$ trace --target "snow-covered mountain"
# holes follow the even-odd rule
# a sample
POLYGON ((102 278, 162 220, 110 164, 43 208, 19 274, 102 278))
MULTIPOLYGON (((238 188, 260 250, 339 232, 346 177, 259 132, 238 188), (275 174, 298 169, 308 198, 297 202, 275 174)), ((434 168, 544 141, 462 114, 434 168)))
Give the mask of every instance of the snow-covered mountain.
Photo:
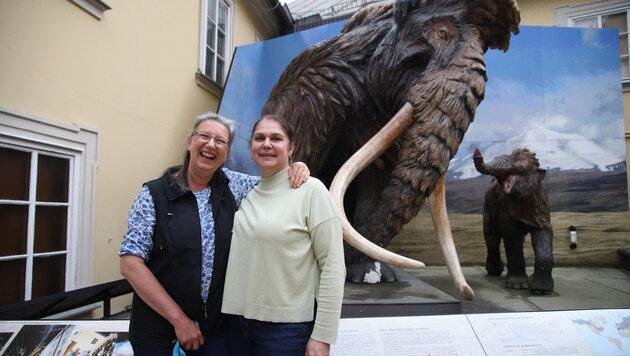
POLYGON ((472 155, 475 148, 479 148, 487 162, 499 155, 511 153, 515 148, 525 147, 535 152, 542 168, 549 170, 610 170, 619 163, 625 161, 625 147, 623 138, 617 139, 596 140, 587 138, 578 134, 569 134, 561 133, 539 126, 504 141, 476 143, 462 143, 458 154, 450 163, 447 174, 449 178, 462 179, 473 178, 480 175, 474 167, 472 155))

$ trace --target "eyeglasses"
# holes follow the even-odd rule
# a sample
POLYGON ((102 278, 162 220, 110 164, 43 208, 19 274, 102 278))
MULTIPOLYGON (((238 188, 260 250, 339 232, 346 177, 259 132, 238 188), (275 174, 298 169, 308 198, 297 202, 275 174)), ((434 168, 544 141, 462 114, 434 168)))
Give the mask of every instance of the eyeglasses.
POLYGON ((226 138, 220 137, 211 136, 205 133, 204 133, 196 131, 191 135, 196 137, 197 139, 206 143, 210 142, 210 140, 214 140, 214 144, 218 147, 226 147, 229 145, 229 141, 226 138))

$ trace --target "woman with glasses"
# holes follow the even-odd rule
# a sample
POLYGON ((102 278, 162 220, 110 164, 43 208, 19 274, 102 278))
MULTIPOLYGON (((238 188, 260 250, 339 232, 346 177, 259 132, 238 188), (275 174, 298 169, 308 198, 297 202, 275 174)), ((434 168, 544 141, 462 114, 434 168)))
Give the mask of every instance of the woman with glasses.
MULTIPOLYGON (((228 355, 228 317, 220 312, 234 215, 244 196, 259 182, 261 178, 227 170, 223 165, 227 159, 235 133, 234 122, 213 113, 207 113, 196 118, 192 132, 187 140, 184 163, 180 166, 171 167, 158 179, 145 183, 132 205, 128 217, 128 224, 119 253, 121 274, 128 280, 134 289, 129 337, 135 355, 172 355, 175 342, 192 355, 228 355)), ((294 165, 285 178, 293 187, 298 187, 308 178, 309 170, 302 162, 294 165)))
POLYGON ((292 189, 285 178, 289 168, 290 157, 294 149, 293 131, 286 120, 280 116, 270 115, 264 117, 254 125, 250 143, 252 158, 261 171, 262 181, 247 194, 235 216, 233 235, 225 284, 222 312, 238 315, 254 355, 296 355, 329 355, 330 347, 336 340, 341 310, 345 277, 343 242, 340 215, 326 187, 316 178, 311 178, 299 189, 292 189))

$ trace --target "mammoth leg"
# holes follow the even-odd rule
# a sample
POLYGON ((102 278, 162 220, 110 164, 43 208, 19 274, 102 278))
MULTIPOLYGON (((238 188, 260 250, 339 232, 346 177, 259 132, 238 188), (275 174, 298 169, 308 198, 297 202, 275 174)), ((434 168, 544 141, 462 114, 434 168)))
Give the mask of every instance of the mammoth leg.
POLYGON ((429 199, 432 217, 435 229, 438 236, 440 245, 445 261, 448 270, 452 281, 461 296, 466 300, 472 300, 474 297, 474 292, 470 286, 466 283, 459 261, 446 208, 445 197, 445 178, 443 174, 440 178, 436 187, 429 199))
POLYGON ((553 290, 554 286, 554 282, 552 276, 552 270, 554 264, 552 246, 553 248, 553 235, 550 231, 538 230, 531 233, 532 244, 534 249, 535 259, 534 273, 529 277, 528 284, 530 291, 535 294, 547 294, 553 290))
POLYGON ((347 218, 344 210, 343 197, 349 185, 359 172, 369 165, 372 161, 385 152, 388 147, 396 141, 404 131, 412 122, 411 105, 407 103, 390 121, 340 168, 329 189, 331 194, 339 209, 342 219, 342 225, 344 240, 359 251, 372 258, 402 268, 419 268, 424 267, 423 263, 393 253, 367 240, 352 227, 347 218))
POLYGON ((504 269, 504 265, 501 256, 500 250, 501 240, 500 229, 497 228, 496 223, 492 218, 488 216, 490 210, 484 203, 483 229, 483 233, 487 251, 487 255, 485 267, 486 271, 489 276, 501 276, 504 269))
MULTIPOLYGON (((346 263, 346 277, 349 282, 358 283, 383 283, 394 282, 399 279, 397 271, 394 267, 363 254, 344 241, 344 256, 346 263)), ((387 182, 387 177, 383 176, 380 165, 383 163, 378 162, 367 167, 355 178, 344 196, 345 207, 347 216, 354 219, 369 209, 369 204, 359 204, 358 202, 372 201, 378 193, 387 182)), ((355 227, 356 221, 350 221, 355 227)), ((362 235, 368 237, 371 235, 362 235)))
POLYGON ((504 225, 502 232, 506 256, 507 264, 506 287, 513 289, 524 289, 528 288, 527 282, 528 278, 526 271, 526 267, 523 249, 524 238, 524 234, 513 227, 506 228, 504 225))

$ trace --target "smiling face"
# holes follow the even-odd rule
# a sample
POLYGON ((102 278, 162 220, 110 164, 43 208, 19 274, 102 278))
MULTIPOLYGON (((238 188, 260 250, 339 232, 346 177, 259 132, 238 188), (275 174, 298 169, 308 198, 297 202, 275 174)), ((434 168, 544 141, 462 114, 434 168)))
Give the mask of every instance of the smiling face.
POLYGON ((291 141, 284 127, 274 119, 264 118, 257 123, 252 134, 251 143, 251 148, 252 158, 255 163, 260 169, 263 177, 271 176, 289 166, 289 158, 293 151, 294 145, 291 141))
POLYGON ((227 159, 229 151, 229 145, 223 144, 217 144, 217 141, 229 142, 229 129, 221 123, 213 120, 204 120, 196 128, 195 133, 188 139, 187 148, 190 154, 190 162, 188 170, 188 174, 189 180, 193 180, 199 183, 209 182, 215 172, 224 164, 227 159))

